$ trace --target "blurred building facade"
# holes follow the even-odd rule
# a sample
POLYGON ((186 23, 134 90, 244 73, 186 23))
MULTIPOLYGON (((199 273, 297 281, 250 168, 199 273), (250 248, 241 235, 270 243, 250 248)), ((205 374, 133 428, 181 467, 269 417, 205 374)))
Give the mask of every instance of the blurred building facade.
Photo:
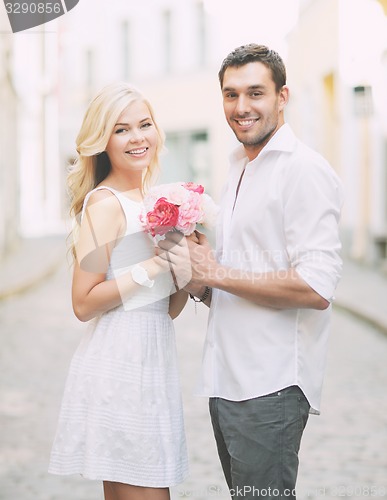
POLYGON ((17 148, 17 117, 18 97, 14 86, 12 69, 13 57, 13 38, 3 34, 9 27, 5 12, 0 10, 0 105, 1 109, 0 116, 0 236, 0 261, 16 247, 18 241, 19 229, 19 180, 17 148))
POLYGON ((20 186, 20 228, 23 236, 34 237, 63 231, 62 204, 63 203, 61 169, 59 157, 58 110, 57 88, 58 84, 58 34, 55 21, 34 29, 14 34, 14 60, 13 67, 14 81, 18 96, 18 131, 19 143, 18 147, 20 186))
MULTIPOLYGON (((228 154, 236 142, 224 120, 217 72, 224 56, 237 45, 254 41, 265 43, 279 50, 286 60, 292 97, 285 117, 303 140, 326 156, 342 178, 346 188, 346 199, 342 221, 342 229, 345 251, 353 258, 373 262, 386 258, 387 229, 386 116, 386 97, 382 89, 386 87, 386 0, 301 0, 298 22, 288 36, 287 50, 282 50, 269 39, 270 30, 276 30, 274 21, 265 32, 264 2, 241 2, 241 11, 248 6, 255 25, 253 31, 239 24, 236 17, 232 31, 224 18, 224 5, 216 0, 145 0, 132 11, 125 1, 116 0, 114 12, 103 1, 89 14, 85 1, 83 14, 80 10, 64 20, 63 37, 66 46, 61 61, 63 75, 71 75, 73 92, 63 87, 62 103, 67 102, 65 109, 78 109, 78 123, 89 99, 103 85, 117 79, 133 82, 148 96, 167 135, 167 153, 163 159, 163 175, 159 181, 188 180, 201 181, 217 200, 228 171, 228 154), (93 28, 82 41, 73 34, 82 31, 86 21, 93 28), (66 54, 71 55, 71 60, 66 61, 66 54), (78 56, 74 58, 76 45, 78 56)), ((70 151, 75 136, 73 111, 60 138, 67 138, 66 150, 70 151)))
POLYGON ((373 263, 387 259, 387 102, 385 90, 387 86, 387 0, 304 0, 301 5, 300 15, 297 27, 289 36, 289 81, 293 91, 289 108, 289 118, 297 132, 308 144, 323 153, 335 168, 344 182, 346 195, 342 221, 342 232, 346 253, 355 259, 373 263))
POLYGON ((23 32, 13 34, 4 10, 0 9, 0 79, 1 125, 0 144, 1 148, 0 163, 0 255, 4 255, 13 248, 20 237, 35 237, 64 231, 63 214, 63 181, 59 159, 58 108, 57 83, 58 47, 58 34, 52 24, 23 32))
MULTIPOLYGON (((159 121, 167 136, 161 181, 190 180, 203 183, 208 191, 217 199, 228 170, 228 154, 235 142, 224 120, 217 74, 222 59, 235 46, 254 39, 256 28, 255 20, 241 13, 245 23, 235 30, 233 14, 224 9, 223 0, 145 0, 134 7, 125 0, 117 0, 113 3, 82 0, 77 7, 63 17, 38 28, 12 34, 4 12, 4 39, 14 47, 10 73, 15 91, 15 108, 11 112, 12 101, 5 99, 17 129, 14 140, 3 140, 9 150, 2 150, 2 158, 11 159, 13 154, 18 167, 13 170, 17 195, 5 188, 15 208, 10 218, 22 236, 37 236, 64 230, 68 205, 65 187, 66 172, 75 155, 75 138, 89 100, 104 85, 117 80, 129 81, 141 89, 153 104, 159 121)), ((241 0, 241 5, 250 10, 256 8, 256 0, 241 0)), ((260 25, 265 25, 261 7, 260 25)), ((271 15, 276 17, 276 10, 271 7, 271 15)), ((286 0, 289 5, 300 0, 286 0)))
MULTIPOLYGON (((2 134, 2 162, 7 158, 5 170, 13 187, 1 188, 0 207, 7 206, 10 220, 18 220, 22 235, 36 235, 63 230, 67 211, 65 184, 66 171, 75 154, 75 139, 89 101, 101 87, 113 81, 125 80, 140 88, 153 104, 158 119, 167 136, 167 152, 162 159, 163 171, 160 181, 189 180, 201 182, 217 200, 228 171, 228 155, 236 142, 224 119, 217 73, 222 60, 236 46, 253 41, 267 44, 280 52, 287 64, 291 97, 285 118, 304 141, 327 157, 342 178, 347 189, 342 224, 346 252, 356 258, 373 262, 386 257, 387 225, 387 140, 386 89, 387 79, 386 0, 240 0, 237 11, 229 12, 223 0, 145 0, 136 3, 135 9, 125 0, 106 1, 82 0, 71 12, 39 29, 42 33, 1 36, 1 60, 2 98, 10 115, 8 134, 15 127, 19 145, 2 134), (276 41, 280 33, 288 34, 286 45, 276 41), (12 44, 11 59, 6 44, 12 44)), ((11 241, 12 228, 5 230, 6 209, 0 212, 0 231, 11 241)))
POLYGON ((61 37, 64 49, 61 58, 61 81, 66 83, 61 87, 62 162, 68 160, 74 150, 74 140, 84 112, 91 97, 105 85, 116 80, 122 80, 132 83, 148 97, 154 108, 158 119, 167 136, 166 146, 167 152, 162 159, 162 171, 160 182, 190 180, 203 183, 209 192, 215 195, 219 194, 218 170, 227 171, 227 149, 224 144, 224 134, 228 133, 222 114, 221 99, 216 69, 218 65, 213 38, 216 33, 202 1, 194 0, 177 1, 169 0, 146 0, 136 5, 136 9, 130 9, 125 0, 116 0, 113 12, 107 2, 101 2, 90 12, 85 2, 63 21, 61 37), (85 34, 84 27, 86 23, 94 27, 85 34), (76 37, 73 33, 82 33, 83 37, 76 37))

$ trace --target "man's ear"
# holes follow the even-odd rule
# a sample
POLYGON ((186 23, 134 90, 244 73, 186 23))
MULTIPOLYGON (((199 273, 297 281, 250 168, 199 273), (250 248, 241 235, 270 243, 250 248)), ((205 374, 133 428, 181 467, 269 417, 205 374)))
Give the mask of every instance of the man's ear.
POLYGON ((289 87, 288 87, 285 85, 280 89, 279 94, 279 108, 281 112, 285 107, 287 104, 289 100, 289 87))

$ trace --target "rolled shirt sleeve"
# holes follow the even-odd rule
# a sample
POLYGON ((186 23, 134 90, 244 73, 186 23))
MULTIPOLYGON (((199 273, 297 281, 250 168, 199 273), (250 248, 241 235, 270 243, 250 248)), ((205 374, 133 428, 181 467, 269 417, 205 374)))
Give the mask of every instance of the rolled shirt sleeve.
MULTIPOLYGON (((218 258, 223 265, 253 273, 276 273, 280 276, 291 267, 321 296, 331 301, 341 273, 341 264, 338 222, 343 199, 343 190, 339 178, 324 158, 297 139, 288 124, 284 124, 253 161, 249 161, 242 145, 233 152, 227 188, 222 199, 217 236, 218 258), (235 195, 243 167, 245 169, 236 204, 235 195)), ((248 300, 218 289, 213 289, 211 305, 198 393, 210 397, 220 397, 235 401, 241 401, 271 393, 292 385, 298 385, 307 397, 313 413, 319 413, 323 377, 328 344, 331 309, 295 308, 280 309, 260 306, 248 300)))
POLYGON ((287 183, 284 208, 284 225, 288 256, 291 265, 306 283, 321 296, 330 302, 334 299, 334 292, 341 276, 342 268, 342 260, 340 255, 341 245, 339 237, 339 222, 341 209, 343 202, 343 188, 340 180, 330 165, 320 155, 309 152, 302 165, 297 165, 297 169, 289 169, 289 175, 293 175, 287 183))

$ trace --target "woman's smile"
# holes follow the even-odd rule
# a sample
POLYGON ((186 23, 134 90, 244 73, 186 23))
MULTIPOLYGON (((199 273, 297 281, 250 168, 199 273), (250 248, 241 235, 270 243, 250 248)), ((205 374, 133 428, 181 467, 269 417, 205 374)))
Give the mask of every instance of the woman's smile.
POLYGON ((132 156, 140 157, 144 156, 147 152, 149 148, 147 147, 142 148, 134 149, 126 151, 126 154, 128 154, 132 156))

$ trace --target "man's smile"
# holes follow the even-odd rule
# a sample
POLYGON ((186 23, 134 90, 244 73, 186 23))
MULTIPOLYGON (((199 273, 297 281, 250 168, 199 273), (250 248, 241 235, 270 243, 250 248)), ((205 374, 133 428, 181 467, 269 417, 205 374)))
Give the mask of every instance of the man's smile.
POLYGON ((234 120, 240 127, 245 128, 249 128, 255 124, 258 120, 258 118, 250 118, 248 119, 234 119, 234 120))

